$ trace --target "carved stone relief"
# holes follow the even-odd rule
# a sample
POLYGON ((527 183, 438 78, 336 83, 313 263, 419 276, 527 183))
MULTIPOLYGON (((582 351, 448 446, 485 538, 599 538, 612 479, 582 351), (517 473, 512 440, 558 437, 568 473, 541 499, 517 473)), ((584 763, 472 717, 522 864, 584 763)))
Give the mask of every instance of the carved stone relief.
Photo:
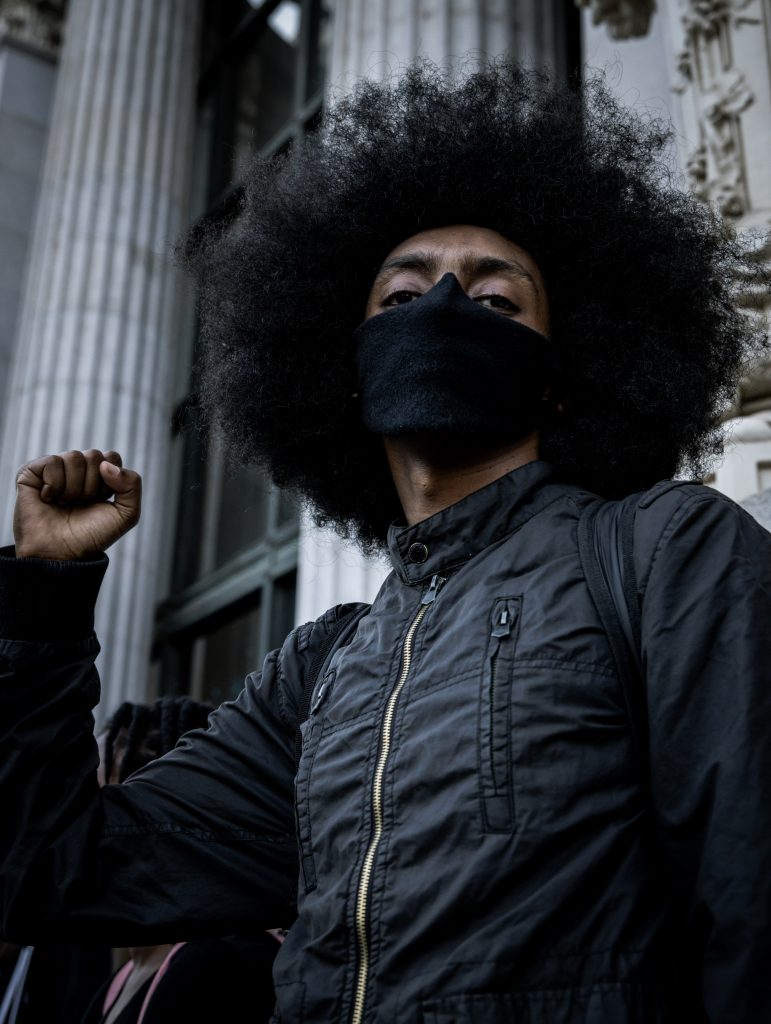
MULTIPOLYGON (((683 45, 676 58, 676 80, 674 87, 692 112, 696 138, 686 163, 686 171, 693 191, 705 201, 713 204, 741 229, 751 225, 752 234, 742 233, 750 258, 745 271, 736 272, 734 293, 736 304, 755 320, 760 330, 768 330, 771 299, 768 288, 768 268, 771 261, 771 218, 755 208, 748 190, 745 147, 754 141, 744 136, 742 115, 758 100, 747 78, 753 68, 739 65, 735 55, 742 31, 762 31, 763 13, 756 0, 679 0, 679 18, 683 33, 683 45)), ((741 381, 735 413, 748 413, 757 408, 767 408, 771 397, 771 363, 764 363, 741 381)))
POLYGON ((65 0, 0 0, 0 42, 4 38, 8 38, 31 45, 52 54, 56 54, 60 46, 65 0))
POLYGON ((655 7, 655 0, 575 0, 578 7, 591 7, 592 25, 606 24, 611 38, 619 40, 643 36, 647 34, 655 7))
MULTIPOLYGON (((746 271, 737 275, 734 281, 736 302, 754 321, 760 331, 771 329, 771 297, 768 284, 771 271, 771 217, 767 217, 755 225, 752 232, 743 235, 747 247, 746 254, 749 258, 746 271)), ((768 409, 771 402, 771 361, 764 361, 740 382, 737 410, 745 413, 760 409, 768 409)))
POLYGON ((757 24, 759 20, 746 11, 755 0, 681 0, 684 44, 676 59, 677 79, 673 89, 680 94, 690 94, 698 117, 700 138, 687 161, 687 170, 692 188, 702 199, 715 203, 724 215, 735 219, 746 213, 749 205, 744 165, 741 129, 741 115, 755 99, 743 73, 734 65, 733 34, 744 26, 757 24))

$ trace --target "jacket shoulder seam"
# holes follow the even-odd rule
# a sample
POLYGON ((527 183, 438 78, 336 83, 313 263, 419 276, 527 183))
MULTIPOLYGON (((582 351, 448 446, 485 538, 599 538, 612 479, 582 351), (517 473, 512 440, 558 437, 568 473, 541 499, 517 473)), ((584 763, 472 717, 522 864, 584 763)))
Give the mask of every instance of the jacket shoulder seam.
POLYGON ((716 501, 724 503, 731 501, 719 492, 707 493, 701 491, 686 495, 682 501, 676 507, 663 527, 650 559, 644 580, 641 580, 640 593, 644 596, 651 575, 661 552, 672 535, 690 510, 697 505, 709 503, 716 501))

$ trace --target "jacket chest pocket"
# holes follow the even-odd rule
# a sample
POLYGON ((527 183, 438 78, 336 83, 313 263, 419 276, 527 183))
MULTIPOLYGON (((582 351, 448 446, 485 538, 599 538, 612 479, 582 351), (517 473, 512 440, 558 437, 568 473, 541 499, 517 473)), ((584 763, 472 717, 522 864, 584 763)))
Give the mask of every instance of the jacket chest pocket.
POLYGON ((516 725, 512 720, 512 682, 522 597, 504 597, 496 599, 492 609, 486 652, 481 681, 478 727, 479 765, 479 782, 483 827, 485 832, 509 832, 514 826, 515 814, 512 773, 512 728, 516 725))

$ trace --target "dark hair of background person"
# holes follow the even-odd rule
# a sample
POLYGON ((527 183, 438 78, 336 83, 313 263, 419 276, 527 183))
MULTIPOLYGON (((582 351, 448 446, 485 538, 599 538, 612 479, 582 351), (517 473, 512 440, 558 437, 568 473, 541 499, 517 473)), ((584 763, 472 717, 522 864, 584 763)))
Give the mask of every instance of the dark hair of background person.
POLYGON ((104 753, 104 778, 110 779, 119 744, 120 768, 117 782, 122 782, 133 772, 172 749, 184 733, 197 728, 205 728, 213 705, 195 701, 187 697, 158 699, 152 705, 123 702, 108 722, 104 753))
POLYGON ((200 301, 199 401, 204 423, 221 434, 231 461, 263 465, 276 484, 308 498, 317 520, 359 540, 366 551, 382 546, 389 523, 402 513, 379 438, 364 430, 357 405, 352 331, 363 319, 367 294, 380 264, 395 244, 429 227, 460 223, 492 228, 528 251, 544 274, 551 308, 552 334, 567 367, 566 409, 541 430, 540 454, 567 479, 607 497, 621 497, 682 471, 698 479, 723 448, 718 416, 734 398, 740 375, 762 348, 762 334, 735 304, 735 280, 761 273, 717 214, 676 184, 667 149, 672 126, 619 104, 598 73, 576 91, 547 73, 499 60, 455 84, 433 65, 420 62, 392 82, 361 82, 352 95, 331 106, 321 127, 292 154, 254 161, 236 217, 204 222, 191 231, 180 257, 198 281, 200 301))

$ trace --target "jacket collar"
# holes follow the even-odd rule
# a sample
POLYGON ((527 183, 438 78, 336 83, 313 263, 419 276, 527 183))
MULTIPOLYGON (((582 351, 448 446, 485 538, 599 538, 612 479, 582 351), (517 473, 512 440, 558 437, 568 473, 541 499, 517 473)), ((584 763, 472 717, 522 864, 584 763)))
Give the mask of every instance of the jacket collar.
POLYGON ((555 498, 554 489, 542 487, 554 474, 553 465, 537 459, 512 471, 414 526, 407 526, 398 520, 389 527, 387 540, 392 563, 397 574, 406 584, 416 584, 466 562, 495 542, 512 533, 555 498))

